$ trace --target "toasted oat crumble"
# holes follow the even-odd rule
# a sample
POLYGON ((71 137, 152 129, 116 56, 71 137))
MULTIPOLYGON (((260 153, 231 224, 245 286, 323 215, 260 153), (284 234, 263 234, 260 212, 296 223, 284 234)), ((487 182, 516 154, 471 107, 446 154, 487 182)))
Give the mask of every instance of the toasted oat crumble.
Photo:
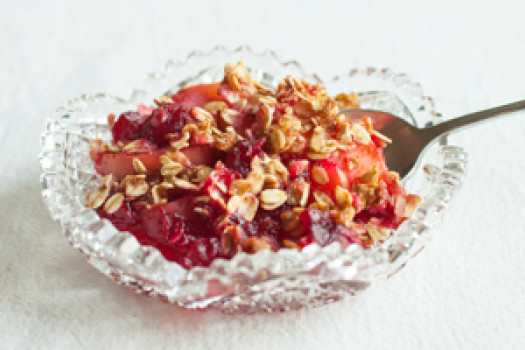
POLYGON ((289 76, 282 80, 274 90, 251 77, 243 63, 227 64, 224 70, 224 79, 220 84, 194 85, 183 89, 173 96, 161 96, 154 100, 155 107, 139 106, 137 112, 107 117, 114 136, 112 143, 94 140, 91 146, 91 154, 98 172, 104 175, 100 187, 87 197, 86 205, 119 226, 119 220, 128 220, 119 227, 130 230, 149 243, 153 237, 160 242, 161 251, 187 267, 210 264, 204 257, 190 258, 187 252, 193 241, 207 239, 214 248, 198 248, 214 250, 213 257, 231 257, 239 251, 253 253, 263 249, 299 249, 311 243, 327 244, 336 239, 343 244, 358 244, 367 247, 388 237, 393 229, 412 214, 420 200, 418 196, 405 193, 400 184, 398 174, 387 171, 381 151, 391 140, 374 130, 369 119, 351 123, 339 111, 343 108, 359 108, 359 97, 354 93, 342 93, 332 98, 323 86, 289 76), (189 97, 198 96, 202 101, 187 106, 189 97), (172 245, 181 251, 180 256, 163 248, 172 245), (185 237, 187 230, 198 230, 199 236, 185 237), (146 227, 153 227, 161 233, 144 232, 146 227), (143 130, 135 129, 132 123, 142 124, 143 130))

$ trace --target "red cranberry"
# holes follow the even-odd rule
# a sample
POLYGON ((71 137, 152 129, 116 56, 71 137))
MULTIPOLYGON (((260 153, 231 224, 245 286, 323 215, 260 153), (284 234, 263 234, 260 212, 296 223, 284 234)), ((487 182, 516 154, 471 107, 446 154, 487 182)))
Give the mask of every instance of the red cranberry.
POLYGON ((101 217, 109 219, 116 227, 118 229, 122 231, 129 231, 133 233, 141 231, 141 227, 140 220, 136 212, 131 207, 130 203, 124 202, 115 213, 109 214, 105 211, 101 209, 98 213, 101 217))
POLYGON ((118 119, 113 126, 112 131, 113 137, 115 141, 120 141, 127 142, 132 140, 141 138, 141 130, 144 120, 144 119, 139 113, 130 111, 128 112, 122 113, 118 119))
POLYGON ((277 238, 282 234, 282 229, 280 215, 288 208, 286 205, 271 211, 263 210, 259 210, 252 221, 245 221, 242 217, 235 215, 230 218, 232 224, 238 224, 245 237, 256 236, 269 236, 277 238))
POLYGON ((187 268, 195 266, 209 266, 214 259, 220 256, 220 251, 221 251, 219 239, 216 237, 210 237, 208 238, 203 238, 195 240, 188 244, 187 248, 186 256, 184 259, 180 259, 187 268))
POLYGON ((184 126, 188 123, 193 122, 189 110, 185 107, 172 104, 167 106, 155 109, 149 118, 145 122, 142 128, 142 137, 154 143, 159 147, 162 147, 168 145, 169 141, 165 138, 166 134, 179 134, 184 126))
POLYGON ((285 152, 280 154, 280 159, 282 163, 286 166, 288 166, 292 161, 304 159, 306 158, 304 153, 299 153, 285 152))
POLYGON ((381 204, 372 206, 369 209, 363 210, 355 216, 355 221, 362 223, 367 223, 373 218, 379 219, 380 225, 389 228, 395 228, 399 225, 397 217, 396 217, 393 204, 390 202, 386 202, 381 204))
POLYGON ((114 125, 112 131, 114 140, 126 142, 138 139, 145 139, 161 147, 168 145, 168 140, 165 138, 166 134, 171 133, 176 135, 180 133, 184 125, 195 122, 191 116, 190 111, 187 107, 175 104, 171 104, 154 109, 151 113, 147 115, 143 113, 133 112, 128 112, 122 113, 114 125))
POLYGON ((266 138, 262 138, 258 140, 247 140, 237 141, 226 157, 226 166, 231 169, 236 171, 245 176, 251 171, 250 165, 252 158, 256 156, 261 157, 263 156, 263 148, 266 142, 266 138))

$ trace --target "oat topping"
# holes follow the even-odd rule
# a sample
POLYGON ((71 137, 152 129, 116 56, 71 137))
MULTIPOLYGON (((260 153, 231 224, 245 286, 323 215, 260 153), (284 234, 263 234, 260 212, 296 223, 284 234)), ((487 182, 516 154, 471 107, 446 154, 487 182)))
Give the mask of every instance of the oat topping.
POLYGON ((281 214, 281 218, 284 231, 292 231, 296 229, 298 227, 300 223, 299 216, 298 214, 291 211, 286 211, 281 214))
POLYGON ((337 217, 337 222, 346 227, 352 228, 353 224, 353 220, 355 216, 356 212, 354 208, 350 206, 346 206, 346 207, 339 211, 337 217))
POLYGON ((266 210, 272 210, 277 208, 286 202, 287 196, 286 192, 282 190, 278 189, 266 189, 261 192, 260 197, 261 203, 261 207, 266 210))
POLYGON ((317 183, 321 185, 328 183, 329 179, 325 169, 321 167, 315 165, 312 169, 312 174, 313 180, 317 183))
POLYGON ((206 179, 208 177, 212 170, 210 167, 202 165, 198 165, 191 169, 191 170, 188 175, 189 180, 194 183, 200 183, 206 179))
POLYGON ((276 127, 271 130, 270 137, 270 142, 274 151, 277 153, 279 153, 285 150, 286 142, 286 137, 282 130, 276 127))
POLYGON ((404 210, 402 216, 407 218, 411 216, 420 202, 422 198, 416 195, 407 195, 406 201, 406 205, 404 210))
POLYGON ((309 196, 310 188, 310 184, 306 182, 302 179, 292 182, 288 188, 288 194, 287 201, 289 205, 294 206, 304 207, 307 203, 309 196))
POLYGON ((112 175, 106 175, 101 181, 101 186, 95 191, 87 197, 87 201, 86 206, 93 209, 97 209, 103 204, 107 197, 109 193, 112 179, 112 175))
POLYGON ((141 153, 143 152, 145 143, 144 140, 136 140, 131 142, 130 142, 123 147, 122 151, 129 154, 141 153))
POLYGON ((242 245, 243 250, 244 250, 251 253, 255 253, 261 250, 268 249, 266 250, 271 250, 272 246, 270 242, 268 242, 272 239, 269 239, 264 236, 260 237, 249 237, 244 240, 241 245, 242 245))
POLYGON ((164 182, 159 184, 152 187, 151 192, 153 200, 153 204, 166 203, 167 201, 167 196, 166 191, 169 189, 173 188, 173 185, 169 183, 164 182))
POLYGON ((260 109, 262 112, 262 131, 264 132, 268 132, 272 123, 273 119, 273 111, 267 103, 262 103, 260 107, 260 109))
POLYGON ((173 178, 175 179, 172 179, 171 184, 179 188, 189 190, 194 190, 198 189, 198 186, 186 180, 177 178, 173 178))
POLYGON ((223 108, 225 109, 220 110, 219 114, 221 118, 222 121, 227 125, 232 125, 233 123, 233 117, 237 115, 238 113, 236 110, 228 108, 223 108))
POLYGON ((138 174, 146 174, 148 173, 147 169, 143 163, 137 158, 133 158, 132 162, 135 170, 138 174))
POLYGON ((227 108, 228 105, 224 102, 220 101, 212 101, 214 102, 209 102, 204 105, 203 108, 207 111, 212 114, 216 114, 216 113, 221 111, 227 108))
POLYGON ((124 186, 126 196, 133 197, 138 197, 143 195, 147 193, 149 186, 146 181, 146 175, 126 175, 120 184, 123 188, 124 186))
POLYGON ((339 186, 336 186, 335 191, 335 197, 337 204, 340 208, 344 208, 349 206, 352 205, 353 201, 352 197, 349 191, 339 186))
POLYGON ((241 200, 237 209, 238 213, 246 220, 248 221, 252 221, 257 211, 259 203, 259 200, 252 194, 246 194, 241 197, 241 200))
POLYGON ((121 193, 116 193, 109 198, 108 198, 105 204, 104 205, 104 210, 109 214, 111 214, 117 211, 122 204, 124 200, 124 195, 121 193))
POLYGON ((108 124, 113 135, 113 142, 93 141, 90 151, 96 170, 104 176, 99 187, 87 197, 86 206, 109 218, 117 227, 153 236, 175 260, 185 266, 207 266, 213 257, 231 257, 239 251, 253 253, 265 249, 277 250, 281 247, 299 249, 311 243, 327 244, 337 240, 343 245, 358 244, 367 247, 388 237, 390 232, 413 213, 420 201, 419 196, 405 193, 397 173, 389 172, 384 163, 382 149, 392 141, 374 129, 370 119, 365 117, 360 121, 348 121, 339 111, 344 108, 359 108, 359 96, 354 93, 342 93, 332 98, 321 84, 309 82, 289 76, 284 78, 276 88, 266 86, 252 77, 243 63, 225 65, 223 82, 188 86, 172 96, 161 96, 153 101, 153 106, 140 105, 137 110, 108 116, 108 124))
POLYGON ((293 241, 288 239, 284 239, 283 241, 283 245, 285 248, 294 249, 300 250, 301 248, 298 244, 293 241))
POLYGON ((162 157, 160 158, 164 157, 164 162, 161 158, 161 162, 163 164, 160 170, 161 175, 164 176, 175 176, 182 172, 184 168, 180 163, 173 161, 169 158, 165 156, 160 156, 162 157))
POLYGON ((355 93, 340 93, 335 97, 335 101, 336 101, 339 108, 359 108, 359 98, 357 94, 355 93))
POLYGON ((176 150, 188 147, 189 145, 188 141, 190 138, 190 134, 187 132, 185 132, 179 139, 175 139, 170 141, 170 145, 172 148, 176 150))
POLYGON ((164 105, 173 103, 173 101, 171 97, 167 96, 161 96, 157 99, 154 99, 154 103, 158 106, 162 106, 164 105))

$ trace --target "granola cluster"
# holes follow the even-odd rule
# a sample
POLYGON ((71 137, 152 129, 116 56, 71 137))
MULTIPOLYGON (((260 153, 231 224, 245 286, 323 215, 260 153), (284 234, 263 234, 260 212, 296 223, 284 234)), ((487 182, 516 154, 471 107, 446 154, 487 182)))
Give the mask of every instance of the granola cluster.
POLYGON ((419 196, 406 194, 399 183, 399 175, 386 169, 381 149, 391 141, 373 129, 371 122, 366 118, 359 122, 349 122, 339 110, 343 108, 359 108, 357 94, 339 94, 333 99, 322 85, 310 83, 288 76, 273 90, 252 78, 243 63, 234 65, 226 64, 223 82, 213 85, 215 95, 195 105, 188 105, 190 87, 173 96, 162 96, 155 100, 156 107, 141 106, 134 115, 109 116, 108 120, 115 136, 117 127, 120 139, 110 144, 95 139, 91 152, 98 171, 104 175, 100 187, 88 196, 86 205, 108 218, 118 227, 156 238, 161 246, 171 245, 186 255, 179 261, 185 266, 210 264, 202 256, 191 262, 189 246, 198 240, 209 239, 203 249, 215 257, 230 257, 239 251, 254 252, 263 249, 300 248, 315 242, 323 245, 338 240, 343 244, 358 244, 369 246, 384 238, 413 212, 419 201, 419 196), (155 226, 150 222, 160 222, 159 234, 145 232, 155 226), (162 217, 155 216, 156 208, 162 208, 162 217), (121 119, 130 121, 123 127, 119 124, 121 119), (134 226, 119 225, 119 220, 134 226), (204 231, 194 225, 206 227, 204 231))

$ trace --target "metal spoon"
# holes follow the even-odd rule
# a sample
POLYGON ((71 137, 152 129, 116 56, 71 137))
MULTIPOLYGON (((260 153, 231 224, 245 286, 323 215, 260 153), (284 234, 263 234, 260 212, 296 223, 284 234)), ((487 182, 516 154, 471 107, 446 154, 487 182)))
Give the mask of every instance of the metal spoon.
POLYGON ((384 153, 388 169, 398 172, 402 178, 407 177, 415 166, 420 160, 427 147, 435 141, 442 135, 461 130, 468 126, 471 126, 479 122, 503 115, 524 110, 525 108, 525 100, 519 101, 465 115, 427 128, 418 128, 395 116, 389 113, 375 110, 349 109, 340 111, 351 120, 360 120, 364 117, 370 117, 373 123, 374 129, 391 139, 393 142, 384 149, 384 153))

